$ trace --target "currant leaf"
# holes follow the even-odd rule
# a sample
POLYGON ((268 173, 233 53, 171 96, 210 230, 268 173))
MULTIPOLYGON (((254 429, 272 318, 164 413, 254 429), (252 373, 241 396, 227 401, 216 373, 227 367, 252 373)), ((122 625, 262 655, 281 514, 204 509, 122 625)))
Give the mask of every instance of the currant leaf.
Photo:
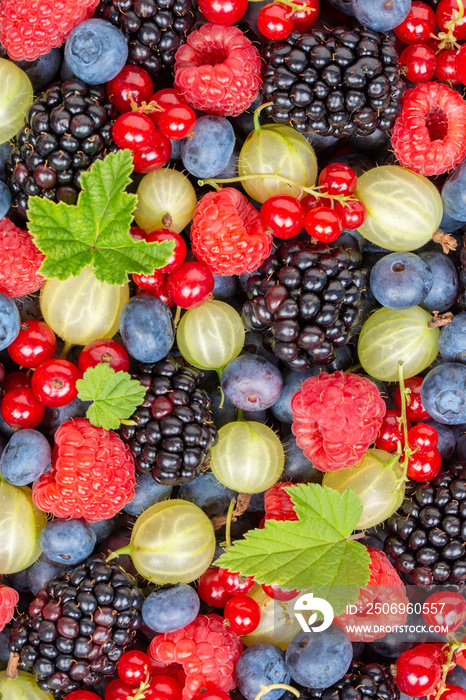
POLYGON ((75 205, 56 203, 40 197, 29 197, 28 228, 36 245, 47 256, 39 271, 44 277, 64 280, 71 276, 77 276, 85 266, 92 264, 94 275, 100 281, 115 285, 121 285, 127 282, 127 273, 151 275, 156 269, 164 266, 174 249, 174 241, 153 242, 149 243, 143 240, 135 240, 129 233, 138 196, 125 192, 133 169, 131 152, 127 149, 107 155, 105 159, 97 160, 87 172, 83 172, 81 178, 82 190, 75 205))

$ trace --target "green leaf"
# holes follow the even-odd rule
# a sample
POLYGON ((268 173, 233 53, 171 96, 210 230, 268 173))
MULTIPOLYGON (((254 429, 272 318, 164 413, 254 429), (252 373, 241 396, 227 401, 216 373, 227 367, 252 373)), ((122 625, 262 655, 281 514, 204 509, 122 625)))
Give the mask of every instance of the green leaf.
POLYGON ((147 243, 143 240, 135 240, 129 233, 138 196, 125 192, 133 169, 131 151, 123 150, 96 161, 87 172, 83 172, 81 178, 82 190, 75 205, 56 203, 40 197, 30 197, 28 203, 28 228, 37 246, 46 256, 40 270, 43 277, 64 280, 71 276, 77 276, 85 266, 92 265, 97 280, 120 286, 126 282, 128 273, 133 273, 150 275, 156 269, 164 266, 174 249, 174 241, 168 241, 147 243))
POLYGON ((264 528, 250 531, 244 540, 239 540, 217 560, 216 565, 247 576, 254 576, 257 583, 270 584, 277 583, 284 587, 305 590, 312 588, 313 592, 331 602, 336 616, 345 610, 346 605, 357 600, 360 588, 367 584, 370 574, 369 564, 370 558, 365 546, 355 540, 349 539, 362 511, 362 507, 358 497, 353 491, 347 490, 342 494, 329 488, 314 484, 302 484, 286 488, 295 506, 299 521, 266 521, 264 528))
POLYGON ((121 371, 116 372, 105 362, 87 369, 82 378, 75 383, 78 390, 78 396, 81 400, 93 402, 86 412, 86 416, 93 425, 107 429, 118 429, 121 420, 129 418, 137 407, 143 402, 147 390, 137 380, 133 380, 127 372, 121 371))

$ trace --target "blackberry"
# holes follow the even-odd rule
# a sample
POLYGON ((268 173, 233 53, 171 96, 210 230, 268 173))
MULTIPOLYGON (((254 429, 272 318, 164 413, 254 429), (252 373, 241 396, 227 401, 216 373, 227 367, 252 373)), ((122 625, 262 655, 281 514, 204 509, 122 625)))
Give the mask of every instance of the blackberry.
POLYGON ((142 472, 151 474, 156 482, 167 485, 173 485, 193 480, 207 464, 211 447, 217 442, 218 434, 212 423, 211 406, 211 399, 208 393, 198 387, 202 372, 193 368, 184 366, 179 359, 168 357, 158 363, 141 365, 138 373, 134 375, 147 389, 145 400, 136 410, 131 419, 137 425, 123 425, 120 430, 120 436, 127 443, 134 457, 137 469, 142 472))
POLYGON ((357 251, 328 246, 323 243, 293 241, 282 246, 266 259, 257 272, 249 277, 246 290, 251 299, 243 305, 243 318, 246 326, 252 330, 267 333, 271 338, 271 348, 275 355, 292 369, 299 370, 306 369, 312 364, 331 364, 336 358, 335 349, 348 343, 351 336, 351 330, 358 322, 364 301, 363 291, 368 282, 368 271, 361 267, 362 255, 357 251))
POLYGON ((51 200, 74 204, 81 188, 80 179, 82 171, 88 170, 94 161, 105 156, 111 151, 118 150, 112 139, 112 125, 118 114, 115 107, 109 102, 105 90, 96 86, 88 86, 77 78, 50 86, 31 106, 24 124, 17 137, 16 144, 6 164, 6 169, 14 206, 22 217, 26 217, 28 196, 39 195, 51 200))
POLYGON ((419 485, 406 496, 399 511, 388 519, 388 529, 391 534, 384 542, 384 549, 394 562, 395 568, 401 573, 409 576, 414 584, 427 589, 432 585, 447 584, 462 585, 466 580, 466 463, 458 463, 443 471, 431 481, 419 485))
POLYGON ((128 62, 143 67, 153 78, 163 70, 172 68, 175 62, 175 54, 177 50, 185 41, 194 24, 194 14, 192 10, 192 0, 101 0, 95 11, 95 16, 109 21, 120 29, 129 44, 129 53, 128 62))
POLYGON ((400 692, 395 683, 394 677, 389 670, 380 664, 376 663, 365 664, 358 661, 352 663, 348 671, 343 678, 328 688, 324 689, 308 689, 305 694, 313 700, 365 700, 371 698, 375 700, 399 700, 400 692))
POLYGON ((89 688, 100 682, 102 678, 115 672, 118 660, 132 641, 141 620, 142 593, 136 585, 133 577, 116 564, 105 562, 102 556, 98 555, 76 566, 66 568, 40 591, 30 605, 28 614, 23 614, 15 621, 9 644, 10 651, 19 655, 19 668, 35 675, 39 686, 44 690, 60 696, 79 688, 89 688))
POLYGON ((372 30, 360 27, 349 28, 337 27, 333 29, 314 30, 306 33, 294 31, 283 42, 271 42, 262 50, 265 62, 261 92, 265 102, 274 102, 266 109, 277 123, 290 124, 299 131, 310 131, 325 136, 345 137, 351 134, 366 135, 376 130, 389 131, 400 111, 406 84, 401 78, 398 56, 391 39, 372 30))

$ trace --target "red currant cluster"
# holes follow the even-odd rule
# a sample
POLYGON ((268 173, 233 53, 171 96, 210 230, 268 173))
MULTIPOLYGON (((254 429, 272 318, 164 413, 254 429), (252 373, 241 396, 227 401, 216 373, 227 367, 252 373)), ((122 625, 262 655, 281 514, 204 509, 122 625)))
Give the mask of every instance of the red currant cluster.
MULTIPOLYGON (((423 377, 413 377, 405 381, 405 386, 409 391, 406 403, 407 442, 411 452, 408 460, 407 475, 410 479, 421 482, 430 480, 437 475, 441 467, 441 455, 437 448, 438 438, 437 431, 431 426, 421 422, 429 419, 429 415, 425 410, 421 402, 420 391, 423 377), (411 428, 411 422, 417 423, 411 428)), ((399 447, 404 448, 406 442, 401 407, 401 394, 399 386, 395 394, 395 401, 396 409, 387 410, 375 443, 376 447, 391 452, 397 451, 399 447)))
POLYGON ((271 40, 280 41, 288 37, 293 30, 303 31, 307 31, 313 27, 317 20, 319 15, 319 0, 278 0, 277 1, 266 5, 260 10, 258 17, 258 27, 263 36, 271 40))
POLYGON ((326 166, 319 175, 319 195, 308 194, 300 200, 288 195, 275 195, 267 199, 262 206, 260 214, 262 223, 271 229, 275 237, 282 239, 290 239, 299 234, 303 227, 314 238, 323 242, 334 242, 340 235, 343 228, 354 230, 361 226, 366 217, 366 208, 360 200, 353 196, 357 186, 357 175, 351 167, 342 163, 333 163, 326 166))
POLYGON ((400 61, 406 78, 412 82, 419 83, 427 82, 435 76, 439 81, 453 84, 466 83, 466 46, 460 47, 457 42, 466 39, 466 17, 462 0, 441 0, 435 13, 429 5, 418 0, 413 0, 410 12, 407 17, 394 31, 397 37, 408 46, 401 52, 400 61), (438 25, 439 33, 434 35, 438 25))
POLYGON ((182 95, 175 88, 167 88, 155 92, 151 77, 145 70, 137 66, 126 65, 116 77, 107 83, 107 91, 109 98, 121 113, 115 122, 112 133, 115 143, 121 148, 126 148, 132 151, 135 172, 146 173, 159 169, 167 163, 171 155, 171 140, 181 140, 191 132, 196 120, 195 114, 182 95))
POLYGON ((178 234, 166 229, 160 229, 147 233, 138 227, 132 227, 130 233, 135 239, 150 242, 170 240, 175 242, 174 251, 163 268, 157 269, 150 275, 132 275, 134 281, 139 287, 138 293, 148 293, 158 297, 171 308, 175 304, 184 309, 194 308, 204 303, 212 293, 214 286, 214 276, 206 264, 196 261, 185 262, 187 249, 184 239, 178 234))
POLYGON ((18 371, 8 374, 3 381, 4 394, 0 410, 3 420, 9 425, 15 428, 34 428, 42 421, 46 407, 61 407, 73 401, 77 395, 76 382, 89 367, 93 367, 102 362, 107 362, 111 368, 117 371, 129 369, 129 358, 125 348, 115 341, 108 339, 99 339, 92 342, 81 350, 77 366, 68 360, 54 357, 58 345, 55 335, 48 325, 41 321, 31 320, 22 323, 20 332, 8 349, 10 356, 20 367, 35 371, 31 374, 23 371, 18 371))

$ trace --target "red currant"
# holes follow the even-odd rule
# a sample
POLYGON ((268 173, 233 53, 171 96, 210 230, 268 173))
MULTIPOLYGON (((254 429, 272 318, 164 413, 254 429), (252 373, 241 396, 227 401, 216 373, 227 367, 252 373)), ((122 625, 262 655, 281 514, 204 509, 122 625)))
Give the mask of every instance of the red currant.
POLYGON ((167 262, 164 267, 158 269, 154 272, 160 272, 168 274, 179 268, 185 260, 187 253, 186 243, 181 235, 167 229, 157 229, 157 230, 144 234, 144 240, 149 243, 151 242, 174 241, 174 247, 173 252, 167 260, 167 262))
MULTIPOLYGON (((460 9, 458 0, 441 0, 436 9, 436 16, 437 24, 441 32, 442 31, 448 31, 445 23, 452 20, 454 12, 456 12, 458 16, 460 13, 460 9)), ((454 34, 456 40, 462 40, 466 39, 466 13, 465 15, 455 23, 454 34)))
POLYGON ((418 653, 425 651, 433 655, 436 660, 440 666, 444 665, 447 659, 446 654, 448 650, 448 646, 445 645, 445 643, 438 642, 436 643, 425 643, 417 645, 415 648, 418 653))
POLYGON ((139 688, 135 688, 124 682, 118 679, 116 679, 111 681, 106 687, 104 697, 105 700, 131 700, 137 692, 139 688))
POLYGON ((279 3, 272 3, 264 6, 260 11, 258 17, 258 28, 264 37, 275 41, 279 41, 288 37, 291 33, 293 29, 293 22, 289 8, 279 3))
POLYGON ((182 308, 187 309, 195 308, 205 302, 212 293, 215 282, 213 275, 209 268, 203 263, 195 261, 191 262, 185 262, 167 277, 167 290, 173 302, 182 308))
POLYGON ((123 113, 131 111, 135 103, 139 108, 143 102, 148 103, 153 93, 153 82, 148 72, 136 65, 125 65, 118 75, 107 83, 106 88, 109 99, 116 107, 119 112, 123 113))
POLYGON ((258 627, 261 616, 260 606, 256 601, 249 597, 241 594, 237 594, 226 603, 224 611, 224 616, 228 621, 232 630, 239 635, 246 635, 251 633, 258 627))
POLYGON ((130 229, 130 235, 136 240, 145 240, 147 235, 147 233, 142 229, 138 227, 132 226, 130 229))
POLYGON ((403 42, 407 44, 426 43, 435 32, 437 22, 434 11, 424 2, 417 0, 413 0, 410 10, 405 20, 399 25, 394 30, 395 35, 403 42))
POLYGON ((410 456, 408 461, 407 476, 411 479, 419 482, 423 482, 431 480, 439 473, 441 466, 441 455, 437 448, 426 451, 420 451, 416 452, 410 456))
POLYGON ((418 423, 409 430, 408 435, 408 442, 411 448, 416 448, 420 451, 427 451, 437 447, 438 441, 438 434, 434 427, 424 424, 418 423))
POLYGON ((117 667, 118 675, 121 680, 131 686, 139 686, 140 682, 145 682, 149 678, 151 666, 149 657, 142 651, 135 650, 124 653, 119 659, 117 667))
POLYGON ((261 208, 260 215, 262 223, 272 229, 273 235, 278 238, 287 240, 294 237, 299 234, 303 227, 304 221, 304 210, 299 200, 289 195, 273 195, 264 202, 261 208))
POLYGON ((100 696, 99 696, 94 693, 90 691, 84 690, 76 690, 64 696, 64 700, 101 700, 100 696))
POLYGON ((291 18, 293 22, 293 28, 301 32, 307 31, 313 27, 319 16, 319 0, 295 0, 295 4, 303 5, 303 10, 296 10, 292 13, 291 18))
POLYGON ((313 195, 309 194, 299 200, 302 206, 306 215, 311 209, 313 209, 324 206, 331 208, 333 207, 333 200, 327 197, 317 197, 313 195))
POLYGON ((4 379, 2 388, 5 393, 10 391, 15 388, 24 387, 31 387, 31 375, 21 371, 17 371, 9 374, 4 379))
POLYGON ((45 361, 36 369, 32 377, 31 386, 36 397, 44 406, 55 407, 63 406, 74 400, 77 395, 76 382, 81 376, 77 367, 71 362, 64 359, 58 358, 45 361))
MULTIPOLYGON (((429 415, 425 410, 422 404, 420 393, 421 385, 424 378, 416 376, 405 380, 405 387, 410 390, 406 399, 407 411, 407 417, 413 422, 418 422, 431 419, 429 415)), ((394 398, 396 407, 401 410, 401 397, 399 387, 397 387, 394 398)))
POLYGON ((173 105, 162 112, 159 117, 158 121, 158 125, 162 133, 171 140, 180 140, 186 137, 192 130, 196 121, 196 116, 193 110, 187 105, 173 105))
POLYGON ((454 49, 447 49, 440 51, 437 55, 437 64, 435 72, 435 76, 439 81, 448 82, 453 85, 459 83, 457 68, 457 51, 454 49))
POLYGON ((267 596, 281 602, 285 602, 291 600, 296 597, 299 593, 299 591, 295 589, 290 590, 285 588, 280 587, 276 584, 266 585, 262 583, 262 588, 267 596))
POLYGON ((250 576, 244 576, 238 573, 233 573, 226 569, 220 568, 219 571, 218 576, 220 584, 225 588, 225 590, 233 595, 238 593, 245 594, 249 592, 254 586, 254 577, 250 576))
POLYGON ((129 368, 129 357, 125 348, 119 343, 111 339, 96 339, 84 347, 79 356, 78 361, 78 369, 82 375, 88 368, 93 367, 102 362, 107 363, 115 372, 120 371, 128 372, 129 368))
POLYGON ((18 336, 15 339, 8 347, 8 351, 11 357, 18 365, 30 368, 35 368, 44 361, 52 358, 56 352, 57 342, 54 332, 44 322, 35 320, 22 322, 18 336))
POLYGON ((221 690, 206 690, 195 695, 191 700, 230 700, 230 695, 221 690))
POLYGON ((339 217, 342 223, 342 227, 351 230, 357 229, 364 223, 367 214, 365 205, 360 199, 352 198, 345 201, 345 203, 336 202, 334 208, 335 212, 339 217))
POLYGON ((225 606, 227 602, 232 596, 232 594, 226 591, 219 581, 219 569, 217 568, 211 567, 204 572, 199 579, 198 588, 198 593, 201 599, 209 605, 220 608, 225 606))
POLYGON ((163 695, 171 700, 182 700, 182 694, 183 688, 174 677, 158 673, 151 678, 150 685, 151 689, 163 695))
POLYGON ((333 242, 340 236, 342 229, 342 223, 335 210, 328 207, 322 206, 310 210, 306 215, 304 221, 304 227, 309 235, 323 242, 333 242))
POLYGON ((434 76, 437 65, 437 60, 436 55, 432 48, 426 44, 414 44, 405 48, 400 55, 400 64, 405 78, 415 83, 421 83, 429 81, 434 76))
POLYGON ((419 651, 415 648, 402 653, 398 658, 396 664, 396 684, 402 692, 413 697, 422 697, 429 694, 436 688, 441 676, 441 667, 433 654, 425 650, 419 651))
POLYGON ((170 158, 172 149, 170 141, 158 128, 154 127, 155 133, 151 144, 133 153, 133 167, 135 172, 143 174, 156 170, 164 166, 170 158))
POLYGON ((142 289, 151 292, 153 295, 158 296, 158 293, 165 281, 165 277, 164 273, 160 272, 159 270, 155 270, 151 275, 143 275, 133 274, 132 277, 135 283, 142 289))
POLYGON ((440 630, 440 634, 446 634, 450 632, 454 632, 462 626, 466 620, 466 600, 460 593, 449 591, 440 591, 431 595, 424 601, 422 612, 425 623, 431 627, 441 626, 444 629, 440 630))
POLYGON ((403 447, 404 443, 404 438, 403 429, 401 423, 401 412, 398 410, 390 409, 387 410, 381 425, 378 436, 375 441, 376 447, 391 452, 396 451, 398 446, 399 441, 403 447))
POLYGON ((448 684, 448 685, 441 693, 438 700, 466 700, 466 690, 457 685, 452 684, 448 684))
POLYGON ((150 294, 157 297, 162 301, 171 309, 174 305, 173 300, 172 300, 167 287, 166 281, 164 279, 160 287, 155 287, 150 290, 139 288, 136 290, 136 294, 150 294))
POLYGON ((457 79, 457 83, 466 83, 466 45, 463 45, 456 53, 456 59, 455 63, 457 79))
POLYGON ((199 10, 210 23, 226 26, 234 24, 240 20, 246 12, 248 5, 247 0, 199 0, 199 10))
POLYGON ((155 105, 155 109, 149 113, 149 116, 154 123, 158 125, 159 118, 165 109, 175 105, 188 104, 181 92, 174 88, 165 88, 158 91, 152 95, 150 102, 155 105))
POLYGON ((156 129, 154 124, 148 116, 139 112, 128 112, 119 116, 114 123, 112 131, 113 138, 117 146, 123 149, 129 149, 134 152, 151 146, 156 137, 156 129))
POLYGON ((349 166, 343 163, 332 163, 323 168, 318 179, 318 183, 323 193, 327 193, 331 195, 351 195, 355 192, 357 185, 357 177, 355 171, 349 166))
POLYGON ((5 422, 10 426, 16 429, 23 428, 35 428, 41 421, 45 412, 45 408, 38 400, 30 387, 18 387, 11 390, 5 394, 0 405, 0 412, 5 422))

